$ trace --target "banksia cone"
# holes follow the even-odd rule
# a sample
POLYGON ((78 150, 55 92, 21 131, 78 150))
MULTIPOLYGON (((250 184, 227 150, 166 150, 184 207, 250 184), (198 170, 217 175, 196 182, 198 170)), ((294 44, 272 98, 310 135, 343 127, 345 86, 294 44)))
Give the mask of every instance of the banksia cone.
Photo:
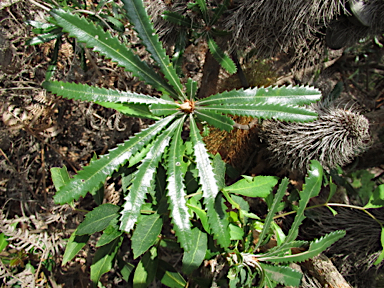
POLYGON ((264 121, 262 130, 261 137, 268 145, 268 149, 272 154, 271 158, 273 166, 284 168, 290 171, 296 170, 305 172, 309 165, 310 160, 318 160, 326 170, 330 170, 338 165, 343 166, 351 162, 353 158, 367 148, 370 141, 369 128, 369 123, 367 119, 352 108, 344 109, 333 106, 327 107, 321 104, 316 104, 313 109, 320 115, 315 122, 297 123, 291 123, 275 121, 264 121))

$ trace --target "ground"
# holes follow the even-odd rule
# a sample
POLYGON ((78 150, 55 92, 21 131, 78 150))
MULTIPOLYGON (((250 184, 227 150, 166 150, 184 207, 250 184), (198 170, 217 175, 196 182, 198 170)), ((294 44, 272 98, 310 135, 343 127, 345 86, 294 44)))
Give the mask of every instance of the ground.
MULTIPOLYGON (((0 110, 2 118, 0 125, 0 203, 2 207, 0 214, 0 232, 13 236, 7 240, 13 244, 1 252, 0 259, 11 259, 16 261, 14 266, 2 267, 0 278, 11 275, 9 285, 21 278, 26 286, 32 282, 45 287, 88 287, 89 258, 94 252, 95 238, 72 263, 62 267, 60 265, 65 245, 65 241, 83 219, 86 212, 94 206, 92 199, 87 197, 71 205, 57 205, 53 203, 54 189, 50 174, 50 168, 66 165, 71 175, 86 165, 95 154, 101 155, 148 125, 151 121, 132 118, 95 104, 63 99, 49 94, 41 87, 54 52, 53 42, 35 46, 26 45, 27 41, 35 35, 25 21, 29 20, 42 21, 47 17, 46 12, 31 1, 5 1, 0 4, 0 110), (31 263, 34 268, 34 274, 23 268, 25 263, 31 263), (31 247, 35 247, 35 256, 22 252, 31 247)), ((363 113, 371 121, 372 147, 347 169, 370 169, 378 180, 383 175, 384 154, 382 142, 384 83, 383 47, 367 42, 338 57, 317 79, 307 76, 315 73, 291 73, 282 63, 283 56, 244 65, 244 71, 251 70, 253 79, 261 79, 266 82, 255 81, 257 85, 314 83, 326 93, 339 81, 344 81, 344 97, 350 97, 360 105, 363 113)), ((119 67, 85 48, 86 62, 82 63, 72 45, 65 38, 54 75, 55 80, 70 81, 151 94, 155 92, 119 67)), ((201 79, 206 48, 204 42, 188 47, 187 60, 184 66, 185 73, 197 80, 201 79)), ((245 155, 238 151, 245 151, 237 145, 248 145, 246 149, 250 149, 249 141, 255 135, 241 131, 234 137, 236 142, 229 152, 217 147, 210 147, 211 151, 220 152, 227 161, 241 161, 245 155)), ((105 184, 106 192, 104 202, 120 204, 121 184, 110 181, 105 184)), ((268 165, 263 157, 255 157, 242 168, 243 172, 262 174, 268 165)), ((222 72, 220 76, 219 90, 234 88, 240 84, 222 72)), ((119 277, 113 269, 104 280, 108 287, 119 287, 119 277)), ((143 57, 147 57, 138 47, 138 51, 143 57)), ((137 41, 133 33, 131 37, 132 42, 137 41)), ((384 43, 382 36, 378 41, 384 43)))

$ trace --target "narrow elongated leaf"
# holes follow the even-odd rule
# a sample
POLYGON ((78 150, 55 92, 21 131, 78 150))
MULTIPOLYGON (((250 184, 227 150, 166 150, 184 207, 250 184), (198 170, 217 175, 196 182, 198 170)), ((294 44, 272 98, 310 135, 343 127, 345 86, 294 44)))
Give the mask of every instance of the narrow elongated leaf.
MULTIPOLYGON (((211 53, 215 59, 228 73, 232 74, 236 73, 237 69, 236 65, 235 64, 231 58, 222 51, 212 37, 208 36, 208 46, 211 53)), ((205 0, 200 0, 203 1, 205 0)))
POLYGON ((277 211, 279 204, 285 193, 288 186, 289 180, 288 178, 284 178, 281 182, 270 209, 265 220, 263 228, 255 248, 254 251, 256 251, 263 242, 265 237, 267 234, 269 230, 270 226, 277 211))
POLYGON ((207 7, 206 2, 205 0, 196 0, 195 2, 197 3, 199 7, 202 14, 202 17, 206 24, 210 23, 209 14, 208 16, 208 11, 207 7))
POLYGON ((257 87, 253 88, 227 91, 222 92, 200 100, 195 104, 198 106, 202 105, 233 104, 269 104, 292 105, 297 106, 308 105, 321 99, 321 93, 317 88, 306 86, 290 86, 275 87, 271 86, 267 87, 257 87))
POLYGON ((305 218, 304 212, 309 201, 311 197, 316 197, 320 191, 323 178, 323 170, 319 162, 315 160, 312 160, 310 166, 309 170, 308 175, 305 179, 305 183, 302 192, 300 192, 300 197, 299 206, 293 223, 290 229, 286 239, 286 243, 290 242, 296 239, 297 235, 298 235, 299 227, 305 218))
POLYGON ((245 178, 240 180, 230 186, 224 188, 225 191, 249 197, 267 197, 270 193, 275 185, 276 185, 278 181, 277 177, 271 176, 257 176, 250 179, 245 178))
POLYGON ((83 222, 78 226, 77 231, 77 235, 92 234, 103 230, 109 225, 112 220, 118 216, 118 212, 121 207, 111 204, 107 203, 99 206, 95 208, 91 211, 87 213, 85 218, 83 222))
POLYGON ((134 255, 135 259, 147 251, 155 242, 162 229, 162 221, 158 213, 150 215, 143 215, 141 220, 138 224, 131 238, 132 242, 132 248, 134 255))
POLYGON ((170 11, 164 11, 162 17, 163 19, 172 23, 175 24, 189 28, 197 29, 200 27, 194 23, 192 23, 191 19, 184 16, 178 13, 170 11))
POLYGON ((302 122, 313 121, 317 118, 317 114, 308 108, 302 107, 289 106, 276 104, 239 104, 237 105, 211 105, 197 108, 200 111, 214 111, 212 112, 227 114, 241 116, 245 116, 268 119, 272 119, 289 122, 293 121, 302 122))
POLYGON ((192 244, 191 230, 188 210, 185 197, 186 195, 184 181, 186 171, 183 159, 185 148, 181 135, 184 121, 181 121, 176 130, 170 145, 167 161, 167 193, 170 210, 170 214, 177 239, 183 249, 188 250, 191 248, 192 244))
POLYGON ((222 130, 229 132, 233 129, 233 126, 235 122, 229 117, 214 112, 208 111, 203 111, 195 110, 195 114, 201 121, 205 121, 209 124, 222 130))
POLYGON ((149 110, 148 105, 138 104, 117 103, 107 102, 94 102, 97 104, 104 107, 114 109, 123 114, 127 116, 141 118, 145 118, 149 119, 158 120, 160 119, 160 117, 153 115, 149 110))
POLYGON ((194 242, 194 244, 190 250, 184 252, 182 263, 183 263, 183 272, 187 274, 191 273, 199 267, 203 261, 207 250, 207 234, 206 234, 197 228, 193 228, 195 229, 192 229, 192 238, 194 242))
POLYGON ((199 181, 202 188, 204 201, 207 211, 208 219, 213 236, 217 243, 224 248, 228 247, 230 243, 230 237, 228 229, 229 222, 226 218, 225 211, 222 212, 221 201, 216 202, 216 198, 219 189, 215 175, 209 156, 205 147, 193 116, 191 114, 190 119, 190 135, 194 150, 194 155, 196 159, 196 164, 198 171, 199 181))
POLYGON ((114 263, 113 262, 116 255, 122 242, 123 238, 124 237, 120 237, 106 245, 101 247, 97 250, 93 259, 93 262, 90 269, 90 278, 92 282, 96 284, 99 280, 101 276, 105 273, 109 272, 112 268, 114 263))
POLYGON ((213 16, 211 20, 209 26, 211 26, 215 24, 221 16, 227 9, 227 8, 229 1, 230 0, 226 0, 222 3, 224 4, 219 5, 217 9, 216 8, 213 16))
POLYGON ((304 252, 296 254, 279 256, 263 257, 258 258, 258 261, 266 261, 276 263, 283 263, 302 262, 314 257, 318 255, 324 251, 341 238, 345 236, 346 232, 342 230, 337 230, 311 242, 310 246, 308 250, 304 252))
POLYGON ((154 138, 168 123, 174 119, 173 115, 157 122, 148 128, 138 133, 122 144, 119 144, 117 148, 110 150, 109 154, 105 154, 80 171, 71 180, 68 184, 60 188, 54 197, 55 202, 61 204, 67 203, 73 200, 77 200, 79 197, 84 196, 87 192, 92 190, 97 184, 104 182, 107 177, 109 176, 122 165, 126 163, 131 156, 135 154, 140 150, 154 138))
POLYGON ((191 101, 195 98, 197 90, 197 82, 193 80, 190 78, 189 77, 186 86, 186 92, 188 97, 191 101))
POLYGON ((108 58, 118 63, 118 65, 123 67, 128 71, 132 72, 134 76, 138 77, 155 88, 161 90, 165 90, 171 95, 176 96, 177 94, 172 87, 150 68, 146 63, 141 61, 139 57, 130 50, 116 38, 111 36, 109 32, 104 32, 101 26, 97 26, 85 19, 60 9, 52 9, 51 14, 57 22, 59 26, 63 27, 63 31, 68 32, 71 37, 76 37, 81 42, 86 43, 86 47, 91 48, 108 58))
POLYGON ((171 103, 173 104, 151 104, 149 108, 152 113, 157 116, 166 116, 171 115, 178 112, 179 111, 178 109, 180 105, 175 103, 171 103))
POLYGON ((266 274, 268 274, 268 278, 269 278, 278 283, 288 286, 298 287, 300 285, 302 277, 303 277, 302 273, 289 267, 283 266, 275 266, 262 263, 260 263, 260 265, 263 269, 266 274))
POLYGON ((142 0, 123 0, 125 10, 130 21, 133 25, 144 45, 146 46, 147 50, 160 67, 161 72, 162 72, 171 85, 175 90, 180 100, 184 100, 185 96, 182 90, 182 86, 174 68, 170 62, 169 58, 166 54, 165 50, 162 46, 146 11, 142 0))
POLYGON ((62 265, 63 266, 68 262, 74 258, 81 249, 85 246, 88 241, 90 237, 90 235, 81 235, 83 236, 76 235, 76 229, 71 235, 69 239, 68 240, 65 251, 63 256, 62 265))
POLYGON ((384 259, 384 227, 382 227, 381 230, 381 235, 380 239, 381 241, 381 245, 383 249, 379 255, 374 263, 374 265, 379 265, 384 259))
POLYGON ((86 101, 93 102, 103 102, 126 103, 144 104, 147 105, 157 103, 170 104, 174 104, 173 102, 154 97, 147 95, 129 92, 124 92, 116 90, 101 88, 84 84, 80 84, 57 81, 52 82, 44 82, 43 87, 47 90, 57 95, 62 96, 69 99, 73 99, 86 101))
POLYGON ((154 191, 154 179, 158 164, 165 149, 168 145, 173 134, 179 123, 184 119, 180 118, 173 123, 154 141, 153 145, 142 162, 134 176, 130 190, 128 194, 125 198, 124 208, 121 213, 120 222, 121 220, 120 229, 126 232, 129 232, 135 224, 140 213, 140 209, 149 190, 154 191))
POLYGON ((190 137, 193 145, 193 149, 194 155, 196 159, 196 164, 198 171, 199 181, 202 187, 203 195, 204 199, 215 199, 219 189, 216 182, 215 176, 208 153, 201 136, 199 130, 193 117, 190 114, 190 137))

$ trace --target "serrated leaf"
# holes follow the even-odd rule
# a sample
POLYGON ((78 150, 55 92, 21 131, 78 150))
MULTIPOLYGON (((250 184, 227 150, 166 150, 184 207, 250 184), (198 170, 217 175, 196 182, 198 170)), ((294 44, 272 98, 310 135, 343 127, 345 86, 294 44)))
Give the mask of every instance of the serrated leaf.
POLYGON ((212 164, 214 169, 215 177, 219 189, 221 189, 226 186, 225 185, 226 164, 222 159, 219 153, 217 153, 213 158, 212 164))
POLYGON ((70 181, 70 179, 66 166, 61 167, 63 168, 55 168, 57 167, 51 168, 51 174, 52 180, 56 190, 60 190, 59 189, 70 181))
POLYGON ((281 182, 279 186, 270 209, 265 220, 263 228, 255 248, 254 251, 256 251, 263 242, 265 237, 267 234, 269 230, 270 226, 273 221, 273 218, 278 210, 279 204, 285 193, 288 186, 289 181, 288 178, 284 178, 281 182))
POLYGON ((133 288, 147 288, 154 278, 155 277, 158 264, 158 259, 157 261, 156 252, 155 254, 151 251, 147 251, 142 258, 136 268, 133 279, 133 288))
POLYGON ((159 260, 159 268, 157 271, 157 279, 160 279, 161 283, 167 287, 174 288, 185 288, 187 283, 180 273, 177 272, 173 266, 166 262, 162 260, 159 260))
POLYGON ((323 178, 323 169, 319 162, 315 160, 312 160, 310 166, 308 173, 308 175, 305 179, 305 183, 303 187, 303 191, 300 192, 300 196, 299 205, 294 221, 290 229, 286 238, 286 242, 290 242, 296 239, 297 235, 298 235, 299 227, 305 218, 304 212, 309 201, 311 197, 316 197, 320 191, 323 178))
POLYGON ((76 235, 76 229, 71 235, 69 239, 68 240, 62 261, 62 266, 63 266, 68 262, 74 258, 81 249, 85 246, 88 241, 90 237, 90 235, 81 235, 83 236, 76 235))
POLYGON ((162 46, 146 11, 142 0, 123 0, 125 10, 130 21, 134 26, 134 28, 137 32, 139 37, 142 41, 148 51, 159 66, 161 71, 164 75, 171 85, 175 90, 179 99, 184 101, 184 94, 182 90, 182 86, 174 68, 170 62, 169 58, 166 54, 165 50, 162 46))
POLYGON ((111 89, 101 88, 84 84, 71 83, 58 81, 53 81, 51 82, 43 82, 43 88, 57 95, 59 95, 69 99, 73 99, 92 102, 102 102, 123 103, 144 104, 146 105, 158 103, 167 104, 173 104, 175 103, 147 95, 131 92, 125 92, 111 89))
POLYGON ((91 281, 95 284, 99 281, 100 277, 105 273, 109 272, 113 266, 113 261, 122 243, 123 237, 120 237, 106 245, 99 248, 96 252, 91 265, 90 270, 90 277, 91 281))
MULTIPOLYGON (((231 58, 222 51, 212 37, 208 36, 208 44, 209 50, 212 55, 215 59, 228 73, 232 74, 236 73, 237 69, 236 65, 235 64, 231 58)), ((200 0, 203 1, 205 0, 200 0)))
POLYGON ((199 29, 198 28, 200 27, 194 23, 192 23, 191 19, 184 16, 178 13, 170 11, 164 11, 162 17, 165 20, 177 25, 183 26, 187 28, 199 29))
POLYGON ((204 199, 205 206, 207 211, 208 219, 213 237, 216 241, 222 248, 227 249, 230 245, 230 240, 231 236, 230 235, 228 215, 226 212, 227 207, 226 206, 224 197, 220 194, 214 199, 204 199))
POLYGON ((183 268, 182 268, 184 273, 189 274, 191 273, 199 267, 203 261, 208 247, 207 246, 207 234, 206 234, 197 228, 193 228, 195 229, 192 229, 192 239, 194 240, 194 244, 190 250, 184 252, 182 263, 183 263, 183 268))
POLYGON ((261 197, 265 198, 270 194, 273 188, 278 182, 278 178, 273 176, 255 176, 251 181, 247 179, 242 179, 231 185, 224 188, 225 191, 249 197, 261 197))
POLYGON ((189 250, 192 246, 191 229, 188 210, 185 198, 186 194, 184 182, 185 172, 183 158, 185 150, 185 147, 181 136, 184 120, 182 120, 176 130, 175 134, 171 142, 168 154, 166 171, 167 175, 167 193, 171 219, 174 226, 175 233, 177 237, 177 241, 179 242, 181 247, 185 250, 189 250))
POLYGON ((162 227, 162 220, 158 213, 150 215, 143 215, 141 219, 138 223, 134 231, 131 239, 132 243, 131 245, 135 259, 144 253, 154 244, 158 237, 161 231, 162 227))
POLYGON ((90 48, 117 63, 128 71, 132 72, 134 76, 136 76, 147 83, 157 89, 166 91, 171 95, 177 98, 177 94, 172 87, 167 84, 158 74, 130 50, 115 37, 112 37, 110 33, 103 31, 102 26, 97 26, 86 19, 60 9, 52 9, 51 14, 55 19, 59 26, 63 27, 63 31, 68 32, 70 37, 76 37, 79 42, 86 43, 86 47, 90 48))
POLYGON ((217 9, 215 9, 214 15, 210 21, 209 26, 211 26, 215 24, 221 16, 227 9, 228 3, 229 5, 229 0, 226 0, 222 3, 224 4, 219 5, 217 9))
POLYGON ((377 187, 376 188, 371 194, 368 202, 367 205, 364 206, 365 209, 374 208, 380 208, 384 206, 384 184, 382 184, 377 187))
POLYGON ((142 131, 123 143, 118 145, 117 147, 109 151, 109 153, 102 156, 97 160, 93 161, 76 175, 72 178, 70 182, 59 190, 54 197, 55 202, 59 204, 67 203, 73 200, 77 200, 80 196, 85 196, 87 192, 92 190, 97 184, 104 182, 107 177, 109 176, 122 165, 126 163, 130 157, 138 152, 156 136, 168 123, 174 119, 172 115, 157 122, 148 128, 142 131))
POLYGON ((63 30, 60 28, 58 28, 49 33, 44 34, 34 37, 26 42, 26 45, 32 45, 30 46, 38 45, 60 38, 64 33, 60 32, 63 30))
POLYGON ((208 11, 207 7, 206 2, 205 0, 195 0, 195 1, 198 5, 202 15, 202 17, 206 24, 210 23, 209 14, 208 16, 208 11))
POLYGON ((293 269, 289 267, 283 266, 275 266, 262 263, 260 263, 260 265, 266 274, 268 274, 268 278, 269 278, 278 283, 288 286, 298 287, 300 285, 302 277, 303 277, 302 273, 293 269))
POLYGON ((141 118, 151 119, 156 120, 160 120, 161 118, 152 114, 149 110, 148 105, 138 104, 117 103, 107 102, 94 102, 97 104, 104 107, 114 109, 123 114, 127 116, 141 118))
POLYGON ((193 80, 190 78, 188 78, 186 86, 186 90, 187 96, 190 100, 191 101, 195 98, 197 90, 197 82, 193 80))
POLYGON ((317 119, 317 114, 308 108, 275 104, 241 104, 233 105, 227 104, 229 105, 213 105, 198 107, 197 109, 200 111, 212 111, 218 113, 240 116, 254 117, 255 118, 271 119, 290 122, 294 121, 299 122, 304 122, 313 121, 317 119))
POLYGON ((142 205, 149 190, 154 191, 154 179, 158 164, 165 149, 168 145, 173 134, 179 123, 183 121, 182 117, 170 125, 162 134, 157 137, 148 153, 138 168, 137 172, 135 172, 131 187, 129 192, 125 199, 124 207, 121 213, 120 222, 121 220, 120 229, 128 233, 132 229, 136 222, 142 205))
POLYGON ((179 110, 177 109, 181 106, 178 104, 174 103, 172 104, 151 104, 149 108, 152 113, 157 116, 167 116, 178 112, 179 110))
POLYGON ((121 236, 123 232, 119 230, 119 227, 117 217, 113 219, 103 232, 103 233, 99 239, 96 244, 96 247, 104 246, 105 245, 116 239, 116 238, 121 236))
POLYGON ((199 119, 202 121, 206 121, 209 124, 222 130, 229 132, 233 129, 234 121, 234 120, 229 117, 214 112, 208 111, 200 111, 196 109, 194 113, 197 117, 199 119))
POLYGON ((216 197, 218 193, 219 189, 213 168, 210 162, 209 156, 194 119, 191 114, 190 119, 190 137, 193 145, 196 162, 196 166, 198 171, 199 181, 202 188, 204 202, 207 212, 209 225, 214 238, 221 247, 226 248, 230 245, 230 237, 228 229, 229 222, 228 221, 221 205, 221 197, 216 203, 216 197))
POLYGON ((200 100, 195 103, 196 106, 201 106, 223 104, 223 105, 234 104, 261 104, 265 105, 269 104, 288 105, 295 106, 308 105, 321 99, 322 95, 320 91, 316 88, 307 86, 290 86, 275 87, 271 86, 267 87, 256 87, 254 88, 225 91, 200 100))
POLYGON ((76 234, 79 235, 92 234, 103 230, 109 225, 112 220, 118 216, 118 212, 120 207, 112 204, 106 203, 95 208, 91 211, 87 213, 83 222, 78 226, 76 234))
POLYGON ((341 238, 345 236, 346 232, 342 230, 337 230, 311 242, 308 250, 304 252, 296 254, 286 255, 280 256, 262 257, 258 258, 258 261, 266 261, 276 263, 283 263, 302 262, 314 257, 318 255, 324 251, 341 238))

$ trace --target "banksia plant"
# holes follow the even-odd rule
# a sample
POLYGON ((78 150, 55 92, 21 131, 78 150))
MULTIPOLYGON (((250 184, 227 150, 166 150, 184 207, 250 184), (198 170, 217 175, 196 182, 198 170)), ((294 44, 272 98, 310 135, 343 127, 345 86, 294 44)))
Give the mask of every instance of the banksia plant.
POLYGON ((262 139, 267 142, 268 148, 272 155, 271 157, 273 166, 284 168, 290 171, 296 170, 305 171, 309 166, 310 160, 318 160, 326 170, 330 170, 338 165, 343 166, 351 162, 353 158, 366 149, 370 143, 369 124, 367 118, 360 114, 353 108, 343 108, 333 105, 327 106, 321 103, 313 105, 313 109, 320 115, 316 121, 304 123, 296 123, 276 121, 264 121, 261 136, 262 139))

